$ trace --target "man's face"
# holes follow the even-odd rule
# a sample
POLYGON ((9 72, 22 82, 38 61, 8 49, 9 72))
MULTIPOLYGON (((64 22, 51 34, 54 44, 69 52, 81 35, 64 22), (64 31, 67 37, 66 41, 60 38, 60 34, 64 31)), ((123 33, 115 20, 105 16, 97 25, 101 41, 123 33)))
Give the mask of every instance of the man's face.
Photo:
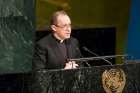
POLYGON ((59 37, 59 39, 63 40, 69 38, 70 38, 71 32, 71 22, 70 18, 66 15, 59 15, 57 18, 57 24, 53 25, 52 29, 53 29, 55 36, 59 37))

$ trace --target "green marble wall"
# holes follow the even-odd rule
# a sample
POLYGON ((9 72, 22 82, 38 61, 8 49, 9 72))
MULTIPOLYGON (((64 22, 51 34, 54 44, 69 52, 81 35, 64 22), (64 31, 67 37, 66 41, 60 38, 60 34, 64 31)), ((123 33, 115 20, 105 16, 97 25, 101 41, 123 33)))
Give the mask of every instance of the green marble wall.
POLYGON ((34 35, 35 31, 34 16, 34 0, 0 0, 0 73, 12 73, 29 72, 31 69, 32 63, 32 59, 34 43, 34 35))

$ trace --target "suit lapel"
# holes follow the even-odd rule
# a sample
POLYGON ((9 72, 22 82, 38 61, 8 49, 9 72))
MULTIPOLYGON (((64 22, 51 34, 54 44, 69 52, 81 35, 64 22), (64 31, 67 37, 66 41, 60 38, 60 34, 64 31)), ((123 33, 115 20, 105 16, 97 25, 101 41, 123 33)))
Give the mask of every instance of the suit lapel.
POLYGON ((60 50, 58 43, 53 36, 52 36, 50 41, 52 49, 53 49, 54 53, 54 54, 56 57, 57 58, 61 58, 62 52, 60 50))
POLYGON ((67 54, 67 58, 72 58, 72 49, 69 38, 67 41, 66 39, 66 44, 67 54))

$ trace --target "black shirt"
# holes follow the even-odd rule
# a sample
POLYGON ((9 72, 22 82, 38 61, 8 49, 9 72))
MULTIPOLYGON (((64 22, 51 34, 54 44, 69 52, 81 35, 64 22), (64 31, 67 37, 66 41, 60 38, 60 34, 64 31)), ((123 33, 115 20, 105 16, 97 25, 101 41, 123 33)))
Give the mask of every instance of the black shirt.
POLYGON ((36 45, 34 58, 33 65, 33 69, 39 69, 43 68, 50 69, 63 69, 65 67, 65 63, 66 63, 68 58, 77 58, 81 57, 81 54, 79 48, 78 41, 74 38, 72 37, 68 39, 63 41, 62 43, 51 34, 38 41, 36 45))

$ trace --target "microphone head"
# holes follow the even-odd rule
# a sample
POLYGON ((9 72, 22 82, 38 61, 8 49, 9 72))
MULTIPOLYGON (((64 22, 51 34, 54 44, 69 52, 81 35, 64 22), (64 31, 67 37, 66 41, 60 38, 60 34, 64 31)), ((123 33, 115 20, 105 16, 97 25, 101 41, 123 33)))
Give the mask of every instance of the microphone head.
POLYGON ((88 51, 87 47, 83 46, 82 48, 87 51, 88 51))

